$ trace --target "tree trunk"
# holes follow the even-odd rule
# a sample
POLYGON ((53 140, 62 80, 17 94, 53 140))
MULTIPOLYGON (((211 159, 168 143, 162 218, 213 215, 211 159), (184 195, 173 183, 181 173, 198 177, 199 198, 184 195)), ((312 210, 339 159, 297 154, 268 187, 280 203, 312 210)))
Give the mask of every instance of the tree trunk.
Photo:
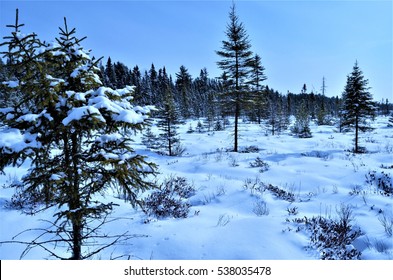
POLYGON ((235 119, 234 144, 234 152, 238 152, 238 120, 240 113, 240 97, 239 88, 240 90, 239 83, 239 56, 238 51, 236 51, 235 56, 235 65, 236 69, 235 74, 235 85, 236 93, 235 115, 235 119))
POLYGON ((82 242, 83 218, 80 212, 81 204, 81 200, 79 188, 80 183, 79 164, 78 158, 79 152, 79 141, 77 133, 73 133, 71 137, 72 146, 71 149, 71 154, 72 168, 71 173, 73 177, 70 181, 72 182, 70 188, 71 188, 69 208, 71 217, 72 229, 72 250, 73 254, 71 259, 76 260, 82 259, 82 252, 81 254, 82 246, 82 242))
POLYGON ((169 118, 167 122, 168 136, 168 148, 169 156, 172 156, 172 141, 171 128, 171 124, 169 118))
POLYGON ((81 254, 82 246, 82 233, 81 218, 79 214, 75 214, 73 219, 72 222, 72 236, 73 238, 72 243, 73 241, 72 248, 72 255, 71 259, 74 260, 81 260, 82 258, 82 252, 81 254))
POLYGON ((235 111, 235 122, 234 139, 234 152, 238 152, 238 121, 240 110, 240 105, 238 100, 236 100, 235 111))
POLYGON ((355 121, 355 153, 359 153, 358 141, 358 137, 359 123, 358 117, 356 114, 355 121))

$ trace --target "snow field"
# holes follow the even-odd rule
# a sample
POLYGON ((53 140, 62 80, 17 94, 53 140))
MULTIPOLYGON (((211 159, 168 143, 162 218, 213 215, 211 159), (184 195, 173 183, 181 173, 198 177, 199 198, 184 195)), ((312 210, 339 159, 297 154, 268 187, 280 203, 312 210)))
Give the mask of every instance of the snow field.
MULTIPOLYGON (((140 236, 102 252, 98 258, 109 259, 117 255, 127 254, 136 259, 255 259, 301 260, 319 259, 319 252, 310 246, 309 233, 298 224, 293 222, 294 218, 320 216, 328 218, 337 218, 340 205, 350 206, 353 212, 353 224, 359 227, 364 234, 354 241, 353 246, 362 253, 361 259, 393 259, 393 238, 386 233, 380 219, 384 216, 393 219, 392 198, 375 193, 376 188, 366 183, 366 174, 373 170, 379 172, 383 171, 393 177, 393 170, 381 167, 393 165, 393 129, 386 127, 387 118, 379 117, 374 124, 376 130, 361 135, 361 145, 367 148, 368 154, 353 154, 347 151, 353 147, 353 133, 340 134, 334 126, 311 126, 313 138, 299 139, 287 132, 277 136, 265 135, 266 129, 256 124, 240 123, 240 150, 250 146, 257 146, 260 151, 251 153, 237 153, 229 152, 233 144, 233 127, 229 126, 223 131, 196 133, 186 133, 190 125, 195 128, 198 120, 193 120, 181 125, 178 131, 186 150, 182 157, 163 156, 149 150, 140 142, 141 134, 135 137, 135 146, 137 153, 145 155, 159 166, 158 182, 172 176, 186 177, 196 190, 196 194, 188 199, 191 206, 188 218, 182 219, 147 217, 140 209, 134 209, 110 192, 102 199, 120 204, 111 215, 121 219, 103 227, 102 231, 114 234, 126 232, 140 236), (262 184, 275 186, 293 195, 295 201, 288 201, 278 197, 272 192, 263 188, 257 189, 262 184), (263 172, 249 166, 258 157, 270 166, 263 172), (349 194, 358 190, 358 194, 349 194)), ((0 240, 8 240, 25 229, 43 226, 41 219, 53 219, 51 211, 34 216, 21 215, 18 211, 4 208, 5 202, 13 193, 8 189, 0 189, 1 222, 0 240)), ((0 248, 0 259, 18 259, 24 247, 13 244, 3 244, 0 248)), ((0 177, 0 186, 7 184, 11 176, 23 176, 23 168, 17 169, 9 167, 6 175, 0 177)), ((43 259, 48 254, 35 248, 27 255, 26 259, 43 259)), ((32 240, 36 233, 28 232, 22 236, 26 240, 32 240)), ((157 134, 157 129, 153 124, 152 131, 157 134)))

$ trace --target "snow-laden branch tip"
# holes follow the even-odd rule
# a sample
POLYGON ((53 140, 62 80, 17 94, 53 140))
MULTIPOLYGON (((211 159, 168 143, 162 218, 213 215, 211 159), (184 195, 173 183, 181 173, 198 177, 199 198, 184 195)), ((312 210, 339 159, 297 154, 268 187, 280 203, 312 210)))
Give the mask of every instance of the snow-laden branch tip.
POLYGON ((15 88, 19 86, 19 81, 17 80, 13 80, 15 81, 6 81, 1 83, 4 85, 5 85, 10 88, 15 88))
POLYGON ((115 119, 116 121, 128 123, 132 124, 136 124, 143 123, 148 117, 148 116, 137 112, 133 110, 124 110, 119 113, 119 114, 115 119))
POLYGON ((3 152, 11 154, 14 153, 18 153, 28 148, 41 148, 41 143, 37 140, 38 134, 22 133, 18 128, 6 128, 0 131, 1 136, 0 141, 0 149, 3 149, 3 152))
POLYGON ((105 120, 98 109, 93 106, 81 106, 83 107, 72 108, 69 112, 67 117, 63 119, 62 124, 66 126, 70 124, 71 122, 80 120, 87 117, 97 119, 103 122, 105 122, 105 120))

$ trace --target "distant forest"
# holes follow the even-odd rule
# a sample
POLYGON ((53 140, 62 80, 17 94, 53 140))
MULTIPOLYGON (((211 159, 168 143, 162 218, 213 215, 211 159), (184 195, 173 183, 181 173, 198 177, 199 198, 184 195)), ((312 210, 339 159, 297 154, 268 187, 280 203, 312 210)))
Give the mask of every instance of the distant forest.
MULTIPOLYGON (((206 68, 201 69, 200 74, 197 78, 192 77, 185 66, 180 66, 179 70, 174 77, 166 72, 166 67, 157 69, 153 63, 149 70, 141 71, 139 67, 135 65, 132 69, 121 62, 113 62, 109 56, 105 64, 101 63, 99 75, 105 86, 113 88, 123 88, 128 85, 135 86, 134 101, 136 105, 154 105, 157 109, 164 108, 166 92, 171 91, 177 109, 181 118, 207 118, 213 120, 224 119, 233 114, 225 105, 226 78, 224 74, 218 78, 211 78, 206 68)), ((321 93, 308 92, 306 83, 298 93, 288 92, 284 94, 277 91, 267 85, 260 91, 260 100, 242 111, 242 116, 249 121, 259 123, 266 121, 271 124, 278 123, 291 115, 295 115, 301 104, 305 104, 305 108, 311 118, 317 120, 319 124, 330 123, 333 119, 338 118, 342 101, 342 97, 328 97, 324 95, 325 86, 323 77, 321 88, 321 93)), ((376 102, 379 115, 388 115, 393 108, 393 104, 387 98, 376 102)), ((7 63, 0 59, 0 83, 11 79, 13 74, 8 72, 7 63)), ((0 107, 6 107, 8 98, 0 91, 0 107)))
MULTIPOLYGON (((173 76, 167 73, 165 67, 157 69, 153 63, 149 69, 142 72, 138 66, 130 68, 121 62, 113 62, 109 56, 105 64, 100 64, 100 74, 105 86, 113 88, 122 88, 128 85, 135 86, 135 102, 139 105, 154 105, 158 108, 164 108, 165 92, 171 91, 177 108, 182 118, 198 118, 202 117, 215 119, 224 118, 232 113, 223 106, 226 92, 226 79, 225 74, 218 78, 211 78, 206 68, 202 68, 198 77, 192 77, 185 66, 180 66, 179 71, 173 76)), ((260 92, 261 100, 243 111, 243 116, 254 122, 259 122, 269 120, 273 121, 276 115, 288 116, 295 115, 299 107, 303 102, 311 118, 318 120, 318 115, 321 122, 328 122, 330 118, 338 118, 342 101, 342 96, 328 97, 324 94, 326 90, 325 79, 321 77, 321 92, 308 91, 306 83, 297 93, 289 92, 281 93, 268 86, 263 86, 260 92)), ((376 101, 379 115, 389 115, 389 111, 393 109, 393 105, 387 98, 380 101, 376 101)))

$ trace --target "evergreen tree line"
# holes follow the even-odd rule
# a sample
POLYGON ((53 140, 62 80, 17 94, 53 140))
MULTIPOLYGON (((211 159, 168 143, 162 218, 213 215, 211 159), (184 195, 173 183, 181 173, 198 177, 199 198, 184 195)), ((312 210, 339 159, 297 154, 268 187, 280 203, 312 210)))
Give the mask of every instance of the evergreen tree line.
POLYGON ((161 68, 157 69, 153 63, 149 69, 142 72, 138 66, 134 66, 132 69, 127 67, 124 63, 120 62, 113 63, 109 56, 105 65, 101 64, 100 67, 102 78, 104 85, 110 87, 123 87, 127 85, 131 85, 135 87, 135 92, 134 103, 141 105, 152 104, 158 109, 164 108, 168 91, 170 91, 175 103, 176 108, 180 111, 181 118, 200 117, 204 117, 208 115, 209 106, 215 98, 217 93, 221 91, 222 84, 218 79, 210 78, 206 68, 201 69, 200 74, 197 78, 193 78, 186 67, 182 65, 179 70, 175 75, 175 78, 168 74, 165 66, 161 68))
MULTIPOLYGON (((217 117, 224 116, 228 114, 222 105, 225 101, 222 95, 225 89, 226 78, 222 76, 217 78, 210 78, 206 68, 201 69, 199 77, 193 78, 185 66, 180 66, 179 72, 175 73, 175 79, 167 72, 165 67, 157 69, 153 63, 150 68, 142 73, 138 65, 131 69, 121 62, 112 63, 110 56, 105 65, 100 65, 102 79, 105 86, 121 88, 127 85, 135 86, 135 93, 134 102, 140 105, 152 104, 158 108, 164 107, 166 93, 169 89, 172 93, 176 107, 180 113, 180 117, 184 119, 191 118, 199 118, 203 117, 208 118, 212 116, 217 117)), ((285 94, 280 93, 267 85, 262 87, 260 91, 263 100, 258 108, 254 107, 248 108, 244 111, 244 116, 249 117, 251 121, 259 122, 263 119, 268 119, 270 112, 276 108, 281 108, 286 115, 294 115, 302 101, 306 102, 311 117, 316 118, 320 110, 325 111, 327 115, 338 116, 338 114, 341 98, 337 97, 327 97, 319 93, 310 92, 309 94, 301 92, 297 93, 288 92, 285 94)))
MULTIPOLYGON (((181 112, 180 117, 185 118, 216 117, 225 116, 227 112, 219 105, 224 101, 222 96, 225 86, 226 79, 224 75, 217 78, 211 78, 206 68, 201 69, 199 77, 193 78, 185 66, 180 66, 179 72, 175 73, 175 80, 171 74, 166 73, 166 66, 157 69, 153 63, 150 68, 142 73, 138 65, 131 69, 121 62, 112 63, 110 56, 105 65, 100 65, 102 79, 105 86, 121 88, 127 85, 131 85, 136 87, 134 101, 140 105, 152 104, 159 108, 163 108, 165 98, 165 94, 169 87, 172 92, 176 106, 181 112)), ((252 121, 260 123, 263 120, 269 120, 272 116, 272 112, 288 115, 295 115, 302 102, 305 102, 307 111, 312 119, 317 119, 322 116, 338 118, 342 101, 342 97, 338 95, 333 97, 325 96, 326 89, 321 85, 321 92, 316 92, 312 91, 308 93, 304 86, 297 93, 293 92, 281 93, 265 84, 260 91, 263 98, 262 106, 246 109, 244 115, 252 121)), ((378 115, 388 115, 393 109, 393 105, 387 98, 376 102, 378 115)))
MULTIPOLYGON (((168 90, 173 97, 174 105, 179 110, 179 118, 185 119, 190 118, 207 118, 212 128, 216 121, 226 117, 231 114, 222 106, 225 100, 223 95, 226 79, 224 75, 218 78, 210 78, 206 68, 201 69, 199 77, 193 78, 185 66, 180 66, 179 72, 175 73, 175 80, 166 71, 165 66, 157 70, 153 63, 150 69, 142 72, 137 65, 131 69, 121 62, 112 62, 110 56, 105 64, 100 64, 98 73, 104 86, 112 88, 123 88, 130 85, 135 86, 134 95, 134 103, 140 105, 153 105, 158 109, 164 109, 168 90)), ((342 96, 328 97, 322 93, 306 92, 304 87, 297 93, 289 92, 283 94, 266 85, 260 91, 260 102, 246 109, 241 113, 250 121, 260 123, 264 121, 271 125, 273 134, 285 127, 286 119, 291 115, 295 116, 303 103, 310 118, 316 120, 318 124, 328 124, 334 118, 338 118, 342 102, 342 96)), ((16 74, 12 72, 7 62, 0 59, 0 83, 15 78, 16 74)), ((379 115, 389 115, 393 108, 393 104, 387 99, 383 99, 375 104, 379 115)), ((3 108, 13 101, 18 96, 7 96, 6 91, 0 91, 0 102, 3 108)), ((152 114, 158 117, 159 110, 152 114)))

